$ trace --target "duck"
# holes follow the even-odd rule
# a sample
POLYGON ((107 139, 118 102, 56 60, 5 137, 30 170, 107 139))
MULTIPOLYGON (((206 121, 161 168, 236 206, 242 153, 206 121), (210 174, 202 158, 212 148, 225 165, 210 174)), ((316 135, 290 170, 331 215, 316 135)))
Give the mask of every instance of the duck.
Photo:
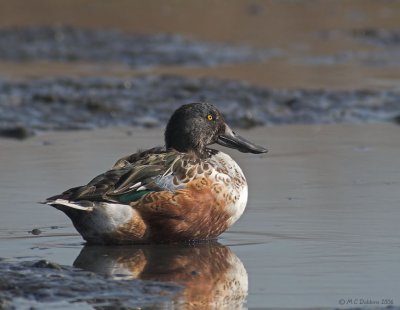
POLYGON ((226 123, 222 114, 213 104, 203 102, 182 105, 174 111, 167 124, 164 135, 165 146, 142 150, 117 160, 112 168, 97 176, 85 185, 71 188, 58 195, 47 198, 45 203, 63 212, 69 217, 77 231, 88 244, 128 244, 189 242, 215 239, 237 221, 244 212, 248 198, 248 187, 246 179, 239 165, 227 154, 210 146, 216 144, 245 153, 261 154, 266 153, 267 149, 249 141, 234 132, 226 123))

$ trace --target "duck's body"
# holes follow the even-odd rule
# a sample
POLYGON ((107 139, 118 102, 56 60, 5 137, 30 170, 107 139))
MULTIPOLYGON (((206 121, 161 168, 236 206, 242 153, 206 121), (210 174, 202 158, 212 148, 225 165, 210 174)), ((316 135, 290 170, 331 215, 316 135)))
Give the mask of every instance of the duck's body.
MULTIPOLYGON (((47 199, 47 203, 66 213, 71 219, 76 228, 85 240, 91 243, 111 244, 183 241, 216 238, 236 221, 244 211, 247 201, 247 183, 242 171, 235 161, 225 153, 204 147, 209 144, 204 143, 202 149, 180 147, 178 142, 175 147, 169 147, 168 139, 175 136, 168 133, 173 116, 166 131, 166 148, 156 148, 134 154, 118 160, 112 169, 98 176, 86 185, 73 188, 59 195, 47 199)), ((227 138, 221 144, 228 146, 233 143, 227 138)), ((222 129, 216 129, 225 133, 230 130, 227 126, 222 129)), ((240 144, 234 147, 244 151, 244 146, 240 144)), ((262 152, 257 149, 249 149, 255 153, 262 152)), ((231 130, 228 134, 235 135, 231 130)), ((239 137, 240 141, 247 141, 239 137)), ((192 105, 186 105, 186 109, 192 105)), ((210 105, 206 105, 209 111, 210 105)), ((219 115, 213 116, 218 119, 219 115)))
POLYGON ((247 201, 247 186, 245 178, 239 166, 226 154, 219 152, 202 161, 196 155, 157 149, 135 154, 129 157, 119 160, 111 170, 97 177, 85 186, 72 189, 58 196, 50 198, 52 205, 66 213, 72 220, 76 228, 86 241, 93 243, 165 242, 196 239, 206 239, 215 238, 235 222, 243 212, 247 201))

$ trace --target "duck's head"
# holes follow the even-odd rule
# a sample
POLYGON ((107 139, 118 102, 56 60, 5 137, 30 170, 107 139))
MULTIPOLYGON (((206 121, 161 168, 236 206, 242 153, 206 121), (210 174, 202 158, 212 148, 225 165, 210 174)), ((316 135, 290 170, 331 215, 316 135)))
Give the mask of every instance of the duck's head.
POLYGON ((201 157, 207 157, 209 153, 207 146, 215 143, 247 153, 247 152, 257 154, 262 153, 266 153, 268 150, 249 141, 236 134, 225 122, 223 116, 213 105, 206 103, 190 103, 182 106, 175 111, 168 122, 165 132, 165 140, 167 149, 174 149, 181 152, 188 152, 192 151, 201 157))

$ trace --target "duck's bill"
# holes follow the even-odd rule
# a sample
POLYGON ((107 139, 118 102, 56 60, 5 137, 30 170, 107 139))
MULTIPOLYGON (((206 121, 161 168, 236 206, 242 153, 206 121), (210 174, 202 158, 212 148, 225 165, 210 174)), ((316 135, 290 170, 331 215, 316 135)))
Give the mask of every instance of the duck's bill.
POLYGON ((255 144, 238 135, 230 129, 227 125, 224 133, 219 135, 217 142, 219 144, 226 147, 232 148, 244 153, 252 153, 256 154, 265 153, 269 151, 265 148, 255 144))

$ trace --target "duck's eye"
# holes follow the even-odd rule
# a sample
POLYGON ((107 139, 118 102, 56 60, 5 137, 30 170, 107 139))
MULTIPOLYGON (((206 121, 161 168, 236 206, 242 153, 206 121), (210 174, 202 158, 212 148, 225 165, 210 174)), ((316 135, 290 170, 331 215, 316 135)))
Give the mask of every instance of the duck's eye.
POLYGON ((213 116, 210 114, 208 114, 207 118, 209 121, 213 120, 213 116))

